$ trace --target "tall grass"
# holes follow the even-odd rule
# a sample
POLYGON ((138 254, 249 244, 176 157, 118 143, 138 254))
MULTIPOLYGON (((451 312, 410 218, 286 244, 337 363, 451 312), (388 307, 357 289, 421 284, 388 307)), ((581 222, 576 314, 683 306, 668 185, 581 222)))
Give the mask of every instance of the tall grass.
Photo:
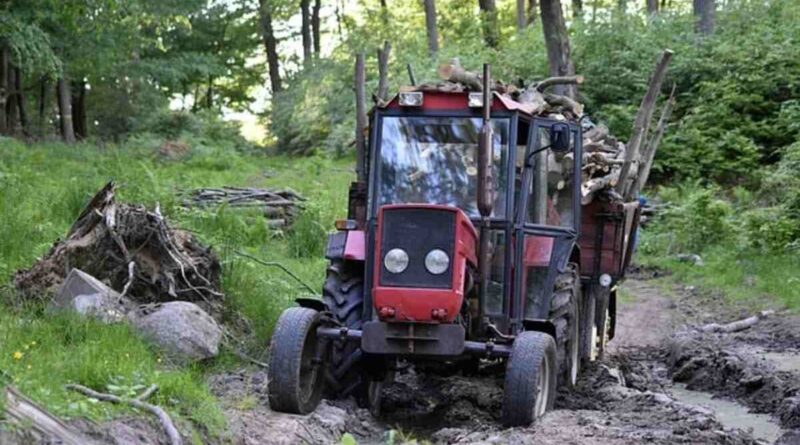
POLYGON ((160 355, 123 326, 105 326, 89 321, 47 314, 38 307, 18 307, 11 303, 16 300, 11 283, 14 270, 30 266, 58 237, 63 237, 88 199, 109 179, 118 182, 118 200, 152 207, 158 204, 170 223, 193 232, 216 251, 224 266, 222 283, 231 312, 246 320, 251 334, 244 339, 250 353, 262 357, 277 316, 298 297, 309 293, 277 268, 267 268, 236 255, 238 250, 286 266, 307 283, 320 290, 326 264, 321 254, 325 232, 333 229, 333 220, 346 214, 347 186, 352 179, 351 160, 275 157, 204 147, 184 161, 161 161, 150 143, 133 143, 103 148, 87 145, 68 146, 56 143, 26 145, 9 139, 0 139, 0 301, 0 376, 34 398, 63 416, 84 415, 99 419, 115 415, 121 408, 83 402, 62 390, 64 383, 81 383, 98 389, 156 383, 162 388, 156 401, 174 412, 214 429, 222 424, 219 408, 204 386, 204 368, 175 369, 159 362, 160 355), (180 193, 195 188, 225 185, 257 187, 291 187, 309 199, 295 227, 285 233, 268 231, 259 212, 240 212, 224 207, 207 211, 182 208, 180 193))

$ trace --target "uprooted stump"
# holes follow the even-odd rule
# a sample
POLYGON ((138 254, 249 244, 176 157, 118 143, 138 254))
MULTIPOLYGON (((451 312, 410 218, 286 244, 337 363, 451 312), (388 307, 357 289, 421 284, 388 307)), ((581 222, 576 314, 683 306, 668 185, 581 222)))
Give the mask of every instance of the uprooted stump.
POLYGON ((72 268, 78 268, 104 282, 137 303, 152 303, 179 300, 195 302, 214 317, 221 315, 224 296, 219 290, 220 278, 220 262, 210 248, 204 246, 190 233, 170 227, 157 208, 152 212, 141 206, 115 203, 115 183, 109 182, 91 200, 71 227, 65 239, 57 241, 45 256, 38 260, 30 269, 16 271, 15 286, 22 294, 32 298, 51 299, 72 268), (129 264, 133 262, 132 274, 129 264))

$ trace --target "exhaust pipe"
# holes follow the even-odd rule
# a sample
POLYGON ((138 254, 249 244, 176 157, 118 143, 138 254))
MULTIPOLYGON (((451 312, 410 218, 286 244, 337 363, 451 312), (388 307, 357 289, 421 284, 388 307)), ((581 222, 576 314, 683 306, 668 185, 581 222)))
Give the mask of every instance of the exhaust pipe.
POLYGON ((491 246, 489 238, 490 227, 489 220, 493 209, 494 191, 494 185, 492 167, 493 138, 491 122, 492 93, 490 87, 490 64, 483 64, 483 103, 482 114, 483 122, 479 138, 478 151, 477 206, 481 216, 479 256, 478 262, 479 266, 480 293, 482 304, 479 305, 479 319, 483 318, 490 273, 490 254, 491 246))

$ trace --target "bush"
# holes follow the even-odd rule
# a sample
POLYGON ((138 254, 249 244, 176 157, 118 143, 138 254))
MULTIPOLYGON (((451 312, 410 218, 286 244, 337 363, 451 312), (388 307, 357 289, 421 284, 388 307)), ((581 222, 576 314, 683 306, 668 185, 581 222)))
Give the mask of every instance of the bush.
POLYGON ((658 232, 671 234, 672 238, 671 242, 673 250, 700 253, 707 247, 730 242, 734 240, 735 231, 731 219, 733 212, 732 206, 728 201, 718 198, 719 189, 714 187, 704 187, 696 183, 688 183, 679 187, 662 189, 660 196, 671 205, 657 218, 658 232))

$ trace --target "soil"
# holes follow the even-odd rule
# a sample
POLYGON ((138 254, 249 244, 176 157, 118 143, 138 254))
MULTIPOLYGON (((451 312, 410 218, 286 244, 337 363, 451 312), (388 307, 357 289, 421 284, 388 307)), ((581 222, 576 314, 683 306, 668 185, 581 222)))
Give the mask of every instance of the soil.
POLYGON ((498 422, 502 399, 502 382, 495 364, 484 364, 477 376, 445 375, 417 372, 412 366, 399 371, 395 383, 384 388, 381 419, 373 419, 366 410, 358 409, 352 400, 325 402, 310 416, 294 416, 269 411, 265 390, 266 372, 246 370, 212 377, 212 390, 222 398, 236 444, 338 443, 345 432, 354 436, 359 444, 386 443, 391 433, 397 443, 413 439, 441 443, 472 444, 578 444, 629 445, 645 443, 660 444, 766 444, 772 442, 720 421, 724 413, 704 404, 683 403, 677 395, 686 389, 704 391, 708 399, 720 397, 735 402, 753 411, 770 415, 747 420, 763 422, 762 417, 783 427, 775 444, 800 444, 800 366, 792 368, 791 363, 800 364, 800 319, 783 313, 764 320, 748 330, 731 334, 700 333, 698 327, 711 322, 728 322, 752 315, 751 308, 732 306, 713 293, 701 294, 692 287, 668 288, 650 279, 664 274, 655 270, 640 271, 624 285, 627 298, 620 303, 617 333, 605 358, 584 368, 577 388, 560 390, 555 409, 532 427, 506 429, 498 422))

